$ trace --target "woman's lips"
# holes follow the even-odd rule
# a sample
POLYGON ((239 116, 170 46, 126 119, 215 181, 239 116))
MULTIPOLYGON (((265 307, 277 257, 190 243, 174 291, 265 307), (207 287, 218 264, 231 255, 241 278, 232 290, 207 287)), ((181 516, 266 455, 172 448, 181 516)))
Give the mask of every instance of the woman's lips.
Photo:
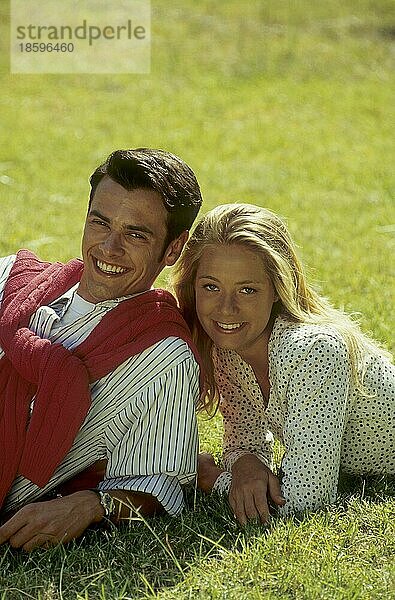
POLYGON ((240 322, 226 323, 218 321, 213 320, 216 330, 222 333, 227 335, 236 333, 240 332, 241 328, 242 330, 246 324, 246 322, 240 322))

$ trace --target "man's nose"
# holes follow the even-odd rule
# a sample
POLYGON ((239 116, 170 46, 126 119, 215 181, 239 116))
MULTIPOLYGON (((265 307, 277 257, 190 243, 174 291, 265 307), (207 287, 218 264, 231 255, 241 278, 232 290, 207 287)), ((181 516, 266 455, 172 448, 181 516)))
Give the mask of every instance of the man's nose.
POLYGON ((108 256, 118 255, 122 253, 122 247, 121 234, 114 232, 110 232, 103 241, 102 241, 100 245, 102 252, 108 256))

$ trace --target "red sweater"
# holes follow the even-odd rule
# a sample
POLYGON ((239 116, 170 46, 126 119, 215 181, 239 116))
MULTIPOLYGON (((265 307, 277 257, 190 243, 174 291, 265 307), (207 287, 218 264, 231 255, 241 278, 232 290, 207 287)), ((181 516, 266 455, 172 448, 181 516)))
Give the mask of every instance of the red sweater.
POLYGON ((23 475, 41 488, 47 483, 57 467, 70 449, 90 407, 91 400, 89 384, 105 376, 128 358, 169 336, 176 336, 187 342, 194 353, 196 360, 200 361, 189 330, 179 311, 172 295, 163 290, 152 290, 123 302, 107 313, 84 342, 71 352, 59 344, 41 338, 28 329, 29 318, 40 306, 47 305, 59 297, 79 281, 83 270, 83 262, 76 259, 66 264, 41 262, 29 251, 23 250, 18 253, 5 287, 0 313, 0 345, 6 353, 0 362, 0 507, 17 474, 23 475), (34 396, 34 409, 30 418, 30 405, 34 396))

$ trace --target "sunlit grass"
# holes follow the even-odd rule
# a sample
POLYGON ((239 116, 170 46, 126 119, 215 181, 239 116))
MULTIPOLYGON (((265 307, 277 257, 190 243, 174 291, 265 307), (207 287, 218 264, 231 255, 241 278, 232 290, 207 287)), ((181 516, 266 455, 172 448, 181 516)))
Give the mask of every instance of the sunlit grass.
MULTIPOLYGON (((360 313, 363 326, 394 351, 394 308, 393 262, 395 231, 394 187, 394 12, 392 0, 339 0, 324 2, 182 0, 153 0, 152 73, 148 76, 9 75, 7 52, 7 2, 0 2, 1 31, 0 154, 0 256, 28 246, 45 259, 66 260, 80 253, 80 238, 89 190, 88 179, 95 166, 115 148, 145 146, 163 147, 183 156, 195 170, 202 187, 205 211, 221 202, 249 201, 265 206, 285 216, 313 279, 337 305, 360 313)), ((150 521, 153 532, 138 521, 121 530, 91 531, 70 546, 26 554, 3 547, 0 551, 0 598, 7 600, 30 598, 45 600, 80 599, 174 598, 388 600, 395 596, 395 487, 393 481, 360 479, 346 483, 335 506, 297 522, 274 519, 268 532, 255 525, 240 530, 220 498, 189 495, 190 510, 179 519, 159 518, 150 521)), ((200 422, 202 447, 220 456, 222 424, 219 418, 200 422)))

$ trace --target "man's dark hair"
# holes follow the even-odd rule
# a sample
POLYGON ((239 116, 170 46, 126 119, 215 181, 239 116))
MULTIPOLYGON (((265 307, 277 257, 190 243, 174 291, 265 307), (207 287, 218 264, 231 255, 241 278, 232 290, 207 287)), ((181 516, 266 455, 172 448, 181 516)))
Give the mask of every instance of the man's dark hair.
POLYGON ((146 148, 136 148, 138 149, 117 150, 110 154, 106 161, 98 167, 90 177, 91 190, 88 211, 91 205, 97 187, 104 176, 108 176, 114 181, 129 191, 137 189, 147 189, 155 191, 161 195, 164 206, 168 212, 167 221, 167 234, 164 249, 185 230, 189 230, 198 213, 202 203, 202 198, 198 182, 193 171, 185 162, 175 155, 162 150, 146 148))

